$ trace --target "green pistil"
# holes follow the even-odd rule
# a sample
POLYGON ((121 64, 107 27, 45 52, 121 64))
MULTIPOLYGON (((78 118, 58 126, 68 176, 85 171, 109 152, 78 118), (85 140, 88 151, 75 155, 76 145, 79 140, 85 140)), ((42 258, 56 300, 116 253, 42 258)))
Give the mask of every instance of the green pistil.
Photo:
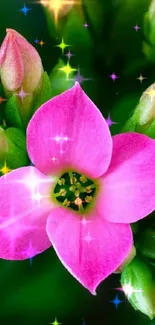
POLYGON ((92 180, 88 178, 84 175, 80 175, 79 173, 70 171, 65 173, 64 173, 57 182, 53 193, 55 198, 59 203, 60 204, 66 207, 73 209, 73 210, 81 212, 81 213, 87 209, 93 201, 94 197, 96 193, 96 184, 94 184, 93 180, 92 180), (90 194, 91 192, 91 195, 87 195, 90 194))

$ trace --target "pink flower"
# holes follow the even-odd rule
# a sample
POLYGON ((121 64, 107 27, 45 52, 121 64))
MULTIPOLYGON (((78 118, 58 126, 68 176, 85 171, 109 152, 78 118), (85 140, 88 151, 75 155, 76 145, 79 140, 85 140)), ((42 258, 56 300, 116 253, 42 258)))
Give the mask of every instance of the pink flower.
POLYGON ((27 130, 27 149, 31 160, 36 167, 23 167, 15 170, 0 178, 0 257, 4 259, 19 260, 29 258, 44 251, 52 245, 63 264, 76 279, 93 294, 100 282, 116 270, 129 254, 133 244, 132 232, 129 224, 143 218, 153 210, 155 205, 155 141, 143 135, 134 133, 119 134, 112 138, 105 120, 97 108, 76 83, 74 87, 45 103, 37 110, 29 123, 27 130))
POLYGON ((15 91, 21 88, 26 92, 31 92, 35 91, 41 81, 41 78, 43 70, 42 63, 38 53, 32 45, 21 35, 13 29, 7 29, 7 35, 4 40, 1 46, 0 51, 0 74, 3 86, 6 90, 11 91, 15 91))

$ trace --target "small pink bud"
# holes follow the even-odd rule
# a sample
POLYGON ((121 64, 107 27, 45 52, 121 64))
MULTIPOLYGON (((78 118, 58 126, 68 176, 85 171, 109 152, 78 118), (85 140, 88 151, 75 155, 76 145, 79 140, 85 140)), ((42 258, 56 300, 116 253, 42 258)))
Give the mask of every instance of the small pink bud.
POLYGON ((0 73, 1 79, 3 86, 6 91, 12 91, 14 92, 21 88, 26 92, 32 93, 37 88, 40 83, 42 75, 43 69, 41 60, 39 55, 34 47, 21 35, 13 29, 6 29, 7 34, 1 46, 0 51, 0 73))

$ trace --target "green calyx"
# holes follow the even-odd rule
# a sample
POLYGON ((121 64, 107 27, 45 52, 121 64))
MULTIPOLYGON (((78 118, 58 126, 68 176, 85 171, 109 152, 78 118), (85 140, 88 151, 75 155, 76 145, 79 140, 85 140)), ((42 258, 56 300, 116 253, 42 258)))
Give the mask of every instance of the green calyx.
POLYGON ((94 182, 94 181, 88 178, 84 175, 82 175, 76 172, 70 171, 69 172, 65 172, 58 180, 53 192, 54 198, 55 198, 57 202, 63 206, 71 209, 78 212, 78 211, 85 213, 85 212, 92 204, 96 195, 97 186, 94 182))

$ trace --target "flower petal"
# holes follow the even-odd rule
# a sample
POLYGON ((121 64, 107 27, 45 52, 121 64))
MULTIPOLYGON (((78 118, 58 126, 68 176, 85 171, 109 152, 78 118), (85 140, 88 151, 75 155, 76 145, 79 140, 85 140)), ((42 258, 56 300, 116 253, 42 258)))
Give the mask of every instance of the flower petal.
POLYGON ((111 163, 107 172, 107 173, 100 178, 102 185, 98 196, 97 209, 98 213, 107 220, 112 222, 131 223, 145 217, 155 209, 155 141, 142 134, 134 133, 125 133, 113 137, 113 151, 111 163))
POLYGON ((34 167, 22 167, 11 172, 0 178, 0 258, 14 260, 20 260, 32 257, 42 252, 51 246, 51 244, 46 233, 45 228, 47 217, 50 213, 53 205, 48 196, 52 181, 40 172, 34 167), (45 195, 41 198, 40 195, 45 195))
POLYGON ((132 246, 132 232, 129 225, 117 224, 110 223, 104 220, 94 213, 89 219, 85 219, 81 216, 77 216, 72 212, 64 208, 58 208, 53 210, 47 220, 47 225, 46 229, 50 240, 58 256, 68 271, 85 287, 94 295, 96 294, 95 290, 102 280, 103 280, 113 272, 114 272, 128 255, 132 246))
POLYGON ((82 172, 91 177, 97 177, 107 170, 111 158, 112 146, 112 141, 109 129, 106 122, 97 108, 91 101, 80 87, 77 82, 72 88, 59 95, 42 105, 40 109, 33 116, 28 126, 27 133, 27 146, 29 155, 31 160, 39 170, 45 173, 59 172, 64 168, 72 168, 82 172))

